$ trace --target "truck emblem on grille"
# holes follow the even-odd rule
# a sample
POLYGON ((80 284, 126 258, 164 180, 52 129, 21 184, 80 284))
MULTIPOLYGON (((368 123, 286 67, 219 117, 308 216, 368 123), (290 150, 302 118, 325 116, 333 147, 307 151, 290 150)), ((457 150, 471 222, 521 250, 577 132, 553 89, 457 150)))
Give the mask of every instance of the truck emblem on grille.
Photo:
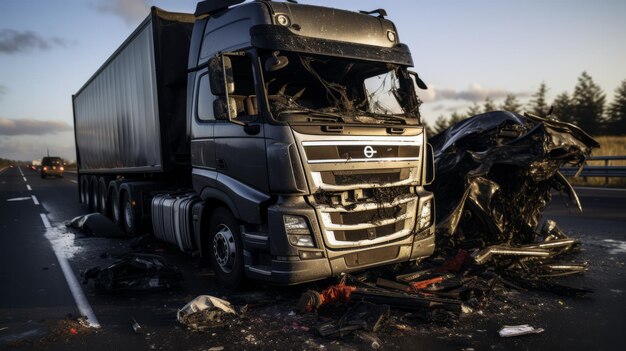
POLYGON ((377 152, 373 147, 368 145, 369 146, 365 146, 363 152, 365 157, 368 158, 372 158, 377 152))

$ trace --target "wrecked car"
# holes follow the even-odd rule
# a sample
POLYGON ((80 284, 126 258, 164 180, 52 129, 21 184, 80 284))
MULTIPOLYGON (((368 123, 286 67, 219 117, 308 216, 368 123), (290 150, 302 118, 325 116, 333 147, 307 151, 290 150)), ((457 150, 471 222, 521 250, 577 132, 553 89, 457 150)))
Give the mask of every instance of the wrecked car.
POLYGON ((481 248, 494 244, 507 244, 516 245, 531 244, 540 236, 539 229, 542 212, 550 202, 552 189, 567 194, 576 207, 583 210, 573 188, 558 169, 564 166, 581 166, 599 144, 579 128, 573 125, 531 115, 523 115, 502 111, 495 111, 467 118, 428 140, 434 149, 436 179, 428 188, 435 193, 437 224, 437 242, 440 249, 481 248))

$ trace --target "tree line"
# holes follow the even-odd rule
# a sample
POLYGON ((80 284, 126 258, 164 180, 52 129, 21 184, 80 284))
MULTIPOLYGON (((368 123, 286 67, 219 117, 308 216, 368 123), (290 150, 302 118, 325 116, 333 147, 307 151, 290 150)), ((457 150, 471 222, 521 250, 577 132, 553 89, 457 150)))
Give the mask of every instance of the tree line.
POLYGON ((454 112, 447 118, 442 115, 437 118, 433 125, 426 125, 429 135, 434 135, 468 117, 482 113, 497 110, 501 110, 519 113, 527 112, 536 115, 574 124, 580 127, 591 135, 626 135, 626 80, 623 80, 616 90, 613 101, 607 105, 605 93, 601 89, 587 72, 583 72, 579 78, 572 94, 565 91, 556 96, 550 104, 546 97, 549 87, 543 81, 537 91, 533 93, 528 104, 524 106, 514 94, 508 94, 501 105, 496 105, 490 97, 486 98, 482 105, 475 103, 464 113, 454 112))

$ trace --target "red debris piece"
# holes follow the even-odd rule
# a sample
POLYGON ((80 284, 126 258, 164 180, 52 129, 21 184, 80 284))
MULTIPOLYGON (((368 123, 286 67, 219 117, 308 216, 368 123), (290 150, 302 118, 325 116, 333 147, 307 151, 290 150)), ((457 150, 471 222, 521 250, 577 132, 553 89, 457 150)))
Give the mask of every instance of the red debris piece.
POLYGON ((69 330, 69 333, 73 335, 77 335, 78 333, 77 329, 73 327, 72 326, 69 330))
POLYGON ((434 284, 442 282, 444 279, 443 275, 439 277, 437 277, 416 282, 412 283, 409 284, 411 288, 415 291, 421 290, 425 289, 434 284))
POLYGON ((439 272, 459 272, 462 268, 464 264, 470 256, 468 251, 460 249, 457 254, 457 255, 448 259, 443 263, 441 267, 436 270, 439 272))
POLYGON ((347 285, 343 283, 327 288, 320 293, 312 290, 309 290, 302 294, 297 304, 297 309, 301 312, 313 312, 325 304, 344 303, 349 303, 351 292, 357 289, 356 287, 347 285))

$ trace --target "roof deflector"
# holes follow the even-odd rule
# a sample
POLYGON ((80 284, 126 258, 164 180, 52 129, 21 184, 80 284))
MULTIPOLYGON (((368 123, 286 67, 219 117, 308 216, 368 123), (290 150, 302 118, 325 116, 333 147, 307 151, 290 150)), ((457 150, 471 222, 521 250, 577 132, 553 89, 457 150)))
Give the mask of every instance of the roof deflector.
POLYGON ((227 8, 231 6, 239 4, 244 2, 246 0, 206 0, 198 3, 194 15, 197 17, 204 15, 210 15, 214 13, 227 8))

